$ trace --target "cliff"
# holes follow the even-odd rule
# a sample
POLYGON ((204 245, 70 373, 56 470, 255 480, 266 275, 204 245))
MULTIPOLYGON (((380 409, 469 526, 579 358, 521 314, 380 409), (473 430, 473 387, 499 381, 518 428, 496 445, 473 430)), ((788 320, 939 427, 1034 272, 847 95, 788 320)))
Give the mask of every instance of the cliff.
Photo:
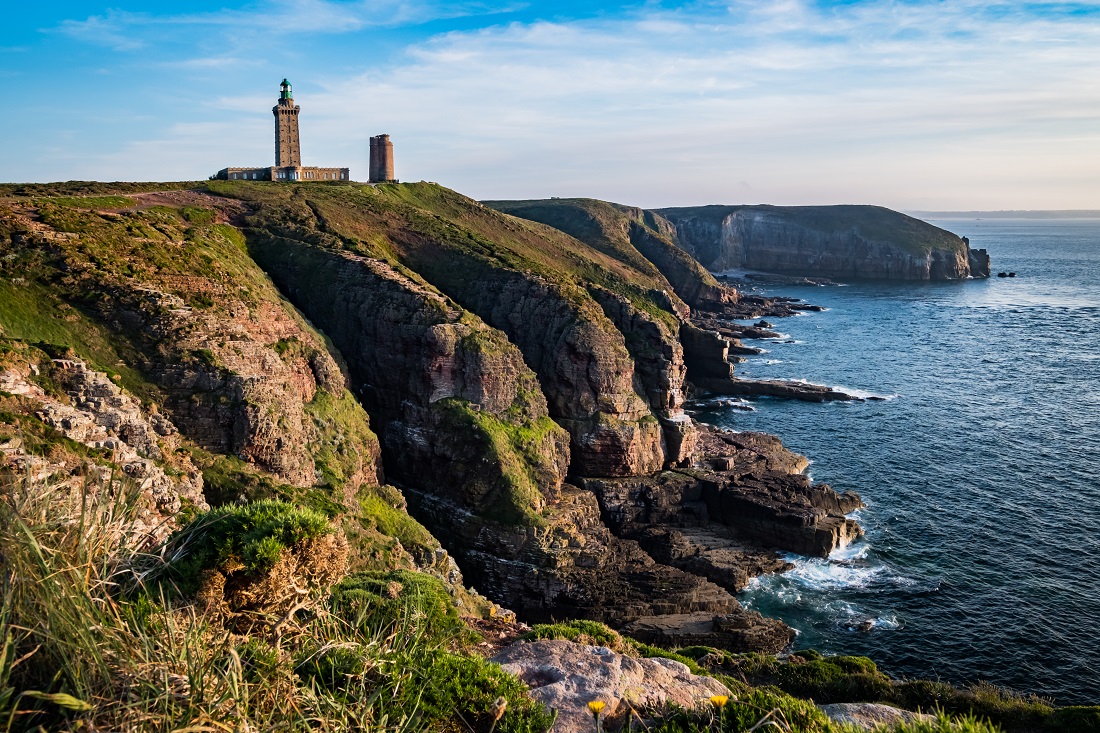
POLYGON ((144 192, 130 185, 125 196, 109 188, 107 196, 19 196, 0 202, 0 472, 64 486, 59 501, 80 500, 81 493, 111 503, 124 496, 144 507, 131 531, 140 542, 157 542, 175 529, 180 510, 186 515, 215 506, 265 498, 284 498, 343 517, 344 531, 356 540, 350 557, 353 568, 416 567, 448 578, 460 589, 461 576, 438 542, 405 511, 405 498, 383 482, 379 441, 351 390, 342 358, 284 297, 246 251, 244 236, 228 222, 244 210, 235 202, 186 191, 144 192))
MULTIPOLYGON (((5 309, 0 315, 5 340, 41 351, 18 374, 54 358, 84 363, 116 380, 121 394, 178 431, 187 486, 158 485, 203 507, 275 496, 343 513, 352 560, 371 567, 417 567, 434 572, 463 594, 453 555, 468 581, 529 619, 577 615, 640 628, 640 637, 710 639, 729 648, 780 650, 791 638, 784 624, 743 610, 733 596, 749 577, 782 568, 773 547, 820 555, 855 538, 859 527, 842 516, 860 503, 801 477, 804 463, 782 472, 750 457, 786 454, 780 445, 730 442, 701 431, 682 409, 690 373, 730 379, 729 342, 693 324, 696 312, 727 320, 770 305, 721 285, 676 245, 673 224, 641 209, 584 201, 551 206, 564 230, 503 213, 435 184, 297 185, 219 181, 184 189, 69 185, 28 187, 5 200, 5 309), (625 507, 641 500, 663 508, 643 518, 621 519, 625 507), (590 226, 567 225, 579 211, 590 226)), ((159 499, 169 513, 179 502, 159 499)), ((48 410, 27 404, 27 415, 48 410)))
POLYGON ((652 211, 590 199, 551 199, 546 200, 484 201, 485 205, 514 216, 547 224, 605 252, 616 255, 641 269, 651 271, 655 268, 666 279, 680 299, 695 309, 737 302, 737 290, 722 285, 695 259, 676 244, 677 230, 669 220, 652 211))
MULTIPOLYGON (((847 704, 873 700, 910 709, 946 708, 1021 724, 1019 730, 1092 728, 1098 713, 936 683, 891 681, 864 658, 823 658, 810 650, 776 660, 795 636, 787 625, 741 607, 735 596, 752 577, 788 568, 777 549, 820 556, 857 538, 859 497, 807 479, 807 462, 769 435, 714 430, 694 423, 682 408, 692 384, 732 385, 735 354, 753 352, 739 341, 769 334, 738 320, 788 315, 806 306, 739 294, 721 285, 675 244, 682 234, 654 212, 584 200, 549 205, 556 227, 508 216, 436 185, 56 184, 0 188, 0 552, 7 572, 0 632, 7 640, 0 709, 20 729, 174 729, 232 720, 235 727, 544 731, 555 723, 539 699, 562 710, 558 725, 588 725, 593 699, 607 700, 606 724, 642 711, 663 731, 708 729, 739 730, 781 715, 793 731, 829 731, 829 718, 805 698, 847 704), (590 620, 530 627, 465 586, 470 582, 531 621, 578 617, 608 622, 630 637, 590 620), (692 698, 689 688, 714 693, 703 711, 663 708, 692 698)), ((994 731, 992 727, 941 721, 938 730, 994 731)))
POLYGON ((742 268, 797 275, 826 277, 839 279, 862 278, 905 280, 955 280, 970 277, 988 277, 988 257, 970 250, 966 241, 950 232, 889 209, 872 206, 783 207, 771 206, 705 206, 699 207, 662 209, 656 212, 675 225, 678 244, 711 271, 742 268))

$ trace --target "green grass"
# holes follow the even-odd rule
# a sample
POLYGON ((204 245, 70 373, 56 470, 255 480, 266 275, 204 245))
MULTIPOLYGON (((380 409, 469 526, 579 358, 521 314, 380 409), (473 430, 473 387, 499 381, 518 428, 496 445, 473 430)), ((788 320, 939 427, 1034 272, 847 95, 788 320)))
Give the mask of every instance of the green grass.
POLYGON ((108 182, 86 181, 68 181, 66 182, 38 183, 16 183, 0 184, 0 196, 31 197, 55 197, 116 196, 122 194, 140 193, 156 191, 181 190, 193 189, 203 184, 200 182, 108 182))
POLYGON ((319 389, 313 398, 305 407, 306 416, 312 421, 317 434, 308 447, 314 458, 316 468, 324 485, 341 492, 356 477, 369 472, 369 483, 374 483, 374 464, 380 451, 377 439, 370 427, 367 414, 348 390, 344 389, 340 395, 334 395, 323 389, 319 389))
POLYGON ((782 660, 763 654, 735 654, 708 647, 697 646, 677 650, 719 676, 740 681, 753 687, 770 687, 801 699, 810 699, 819 704, 847 702, 876 702, 924 712, 943 711, 952 715, 970 716, 990 721, 1007 731, 1035 731, 1053 725, 1055 709, 1050 702, 1039 697, 1018 694, 1006 689, 982 683, 961 687, 930 680, 896 681, 879 672, 873 661, 865 657, 824 656, 813 650, 799 651, 782 660))
POLYGON ((383 535, 399 540, 406 549, 424 554, 435 550, 439 545, 431 533, 399 506, 403 506, 399 491, 393 487, 384 487, 370 487, 359 494, 359 505, 361 512, 360 521, 373 527, 383 535))
POLYGON ((0 342, 23 343, 40 347, 55 358, 74 357, 84 359, 92 369, 103 372, 140 399, 152 399, 159 391, 132 365, 138 361, 139 352, 125 336, 106 328, 79 303, 72 305, 58 297, 58 293, 48 286, 31 280, 21 283, 0 279, 0 342))
POLYGON ((248 576, 258 576, 271 569, 279 560, 284 552, 307 540, 332 533, 334 529, 326 515, 317 511, 274 500, 262 500, 241 505, 219 507, 200 514, 178 532, 171 540, 175 559, 169 567, 170 575, 185 589, 195 589, 204 571, 225 569, 229 566, 244 566, 239 569, 248 576))
POLYGON ((58 206, 91 209, 121 209, 137 205, 137 200, 124 196, 106 196, 66 197, 62 196, 42 199, 35 203, 44 203, 58 206))
POLYGON ((425 574, 406 570, 355 573, 342 580, 332 589, 331 606, 334 612, 350 624, 365 629, 391 631, 394 624, 402 623, 404 633, 409 631, 408 623, 415 626, 414 632, 439 645, 444 645, 459 637, 470 639, 470 632, 460 619, 453 600, 441 581, 425 574))
POLYGON ((461 649, 461 640, 468 637, 439 581, 413 573, 351 577, 272 636, 270 625, 246 634, 229 634, 216 617, 198 615, 192 606, 144 587, 129 569, 160 561, 157 556, 143 556, 118 539, 136 507, 124 500, 134 488, 124 483, 113 501, 105 491, 74 505, 63 486, 24 482, 6 485, 0 505, 0 552, 9 575, 0 588, 0 721, 11 730, 123 730, 162 731, 200 730, 445 731, 487 730, 490 709, 498 696, 506 699, 506 710, 495 730, 519 733, 542 733, 550 728, 554 717, 528 697, 522 684, 498 667, 461 649))
POLYGON ((633 655, 637 654, 637 643, 623 636, 603 623, 589 620, 572 620, 549 624, 536 624, 522 637, 528 641, 549 640, 560 639, 593 646, 603 646, 619 653, 633 655))
POLYGON ((466 441, 478 446, 478 453, 482 454, 499 470, 495 473, 470 476, 471 484, 466 487, 467 503, 480 515, 503 524, 540 525, 544 523, 541 513, 545 501, 538 487, 545 482, 541 474, 552 469, 546 465, 546 445, 563 431, 550 417, 514 424, 481 410, 474 409, 469 402, 454 398, 437 401, 436 407, 444 412, 446 429, 463 436, 466 441))

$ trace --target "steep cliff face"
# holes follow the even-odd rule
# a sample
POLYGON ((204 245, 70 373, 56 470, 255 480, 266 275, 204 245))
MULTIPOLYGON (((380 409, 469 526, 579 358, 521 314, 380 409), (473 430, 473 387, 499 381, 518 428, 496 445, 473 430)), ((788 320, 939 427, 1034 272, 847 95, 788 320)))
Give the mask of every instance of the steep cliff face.
POLYGON ((235 229, 222 223, 233 207, 218 211, 187 206, 194 196, 183 195, 172 207, 165 198, 109 197, 105 200, 44 200, 11 213, 22 230, 11 237, 14 257, 7 266, 26 269, 22 283, 4 283, 8 303, 5 335, 57 343, 119 374, 121 382, 159 406, 187 438, 210 452, 233 455, 291 485, 303 487, 319 483, 318 472, 336 471, 342 488, 378 483, 377 442, 371 433, 328 422, 331 406, 354 401, 346 392, 343 375, 323 341, 287 304, 243 249, 243 239, 235 229), (333 430, 348 439, 344 459, 319 467, 313 452, 333 430), (36 313, 21 313, 33 303, 36 313), (61 317, 51 322, 50 309, 61 317))
POLYGON ((129 196, 41 196, 37 192, 0 202, 0 394, 0 468, 76 494, 106 492, 110 502, 132 495, 139 504, 137 538, 160 539, 173 529, 175 511, 256 498, 286 498, 342 514, 345 532, 355 540, 351 561, 354 568, 420 567, 460 585, 462 576, 436 540, 407 514, 400 493, 381 485, 380 447, 366 414, 349 390, 335 352, 284 298, 247 253, 241 233, 227 222, 245 212, 237 202, 193 191, 146 192, 134 185, 129 196))
POLYGON ((10 471, 26 484, 51 484, 55 501, 82 504, 107 512, 127 494, 136 506, 135 517, 122 539, 141 546, 160 541, 177 528, 176 517, 183 508, 206 510, 202 474, 187 455, 179 450, 181 441, 177 428, 163 415, 131 398, 103 373, 89 369, 81 360, 51 359, 37 348, 13 343, 0 357, 0 473, 10 471))
POLYGON ((810 276, 912 280, 951 280, 971 277, 969 247, 960 237, 916 219, 877 206, 793 207, 753 206, 729 207, 709 206, 658 211, 676 226, 679 244, 712 271, 743 268, 810 276))
MULTIPOLYGON (((607 254, 552 229, 505 216, 432 183, 364 188, 316 188, 307 198, 263 190, 262 199, 255 188, 224 186, 225 192, 246 197, 264 207, 257 216, 271 232, 273 220, 308 229, 290 237, 370 254, 408 268, 475 317, 506 335, 536 375, 551 417, 570 433, 570 472, 585 475, 628 475, 659 470, 667 458, 656 409, 647 402, 646 387, 635 380, 635 367, 624 336, 591 295, 591 287, 601 287, 628 298, 635 307, 672 324, 676 317, 662 307, 658 294, 665 281, 650 265, 646 271, 635 270, 627 257, 607 254)), ((635 251, 634 259, 645 262, 635 251)))
MULTIPOLYGON (((376 186, 223 182, 195 188, 92 197, 16 197, 0 201, 0 339, 32 350, 38 342, 61 395, 53 406, 46 382, 19 414, 45 431, 65 431, 89 450, 111 440, 129 445, 125 466, 148 485, 152 520, 184 504, 277 496, 342 514, 353 566, 428 568, 461 594, 462 574, 428 529, 453 553, 472 582, 532 620, 577 615, 628 625, 644 638, 778 651, 794 633, 782 623, 743 610, 732 596, 751 577, 785 567, 755 542, 820 554, 851 539, 859 529, 843 517, 859 500, 811 483, 781 447, 745 439, 716 441, 683 413, 686 369, 729 380, 731 342, 716 325, 693 326, 700 313, 717 324, 761 306, 720 285, 674 243, 674 225, 654 213, 590 201, 583 209, 592 217, 584 241, 545 224, 509 216, 433 184, 376 186), (66 378, 79 365, 95 378, 66 378), (381 460, 394 487, 382 485, 381 460), (377 440, 360 403, 369 409, 377 440)), ((33 464, 21 446, 0 442, 0 451, 33 464)))
POLYGON ((255 233, 251 244, 256 256, 306 315, 323 326, 349 362, 363 398, 381 417, 388 469, 396 477, 413 485, 431 486, 459 506, 505 523, 527 523, 539 515, 547 495, 555 495, 566 472, 568 457, 565 433, 550 420, 538 383, 519 352, 507 339, 415 276, 404 273, 384 261, 255 233))

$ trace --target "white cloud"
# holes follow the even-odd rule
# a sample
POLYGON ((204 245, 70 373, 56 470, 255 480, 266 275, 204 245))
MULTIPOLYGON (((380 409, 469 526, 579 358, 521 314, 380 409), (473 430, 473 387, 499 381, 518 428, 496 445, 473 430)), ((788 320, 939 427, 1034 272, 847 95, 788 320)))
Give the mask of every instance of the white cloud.
POLYGON ((147 47, 154 39, 171 37, 179 41, 181 29, 188 26, 216 27, 237 38, 248 36, 271 40, 273 36, 306 38, 311 34, 342 34, 373 28, 397 27, 471 15, 489 15, 510 10, 512 5, 493 6, 475 2, 445 2, 434 0, 360 0, 356 2, 337 2, 333 0, 271 0, 239 9, 231 9, 176 15, 157 15, 153 13, 137 13, 112 10, 103 15, 94 15, 82 20, 64 20, 56 30, 73 38, 122 51, 131 51, 147 47))
MULTIPOLYGON (((1100 24, 1095 17, 1067 21, 1028 16, 998 17, 980 3, 866 3, 826 12, 789 1, 780 13, 772 3, 738 3, 728 15, 651 12, 635 19, 503 26, 441 36, 410 50, 407 63, 328 83, 327 93, 303 101, 303 136, 318 116, 362 140, 361 124, 394 134, 400 174, 443 181, 477 196, 597 195, 650 205, 695 202, 745 195, 737 182, 748 180, 759 199, 790 203, 871 201, 904 207, 910 199, 995 203, 1012 197, 1012 205, 1098 205, 1100 191, 1100 24)), ((332 151, 351 151, 346 143, 329 142, 332 151)))
POLYGON ((145 47, 145 42, 128 33, 128 28, 139 22, 144 16, 110 10, 105 16, 92 16, 82 21, 64 20, 56 30, 77 40, 109 47, 118 51, 135 51, 145 47))
MULTIPOLYGON (((648 206, 747 200, 777 203, 871 202, 902 208, 1100 208, 1100 18, 1095 12, 1073 16, 1025 12, 1018 4, 959 0, 931 3, 875 0, 823 9, 797 0, 778 3, 738 1, 723 7, 703 4, 668 12, 647 6, 630 17, 568 22, 513 23, 442 34, 409 48, 397 59, 379 60, 368 43, 360 54, 340 58, 341 67, 364 69, 351 75, 315 72, 310 93, 300 96, 303 154, 319 164, 348 165, 364 176, 368 135, 392 133, 400 178, 436 180, 478 197, 589 195, 648 206)), ((253 141, 273 98, 258 94, 217 98, 211 108, 253 113, 237 128, 193 140, 211 161, 204 169, 271 158, 269 129, 253 141)), ((277 5, 266 22, 280 27, 300 14, 313 15, 314 32, 333 32, 367 22, 362 4, 290 0, 277 5)), ((178 129, 162 140, 137 143, 103 165, 152 158, 194 177, 198 157, 156 152, 189 134, 178 129)), ((432 5, 390 4, 374 20, 431 16, 432 5)), ((194 16, 194 22, 229 22, 225 13, 194 16)))

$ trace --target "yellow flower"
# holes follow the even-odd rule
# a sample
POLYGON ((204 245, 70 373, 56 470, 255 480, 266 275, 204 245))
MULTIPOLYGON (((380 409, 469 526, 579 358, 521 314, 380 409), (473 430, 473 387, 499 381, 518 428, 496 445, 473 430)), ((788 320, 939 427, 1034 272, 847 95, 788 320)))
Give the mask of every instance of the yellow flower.
POLYGON ((588 708, 592 712, 594 716, 598 718, 600 714, 605 707, 604 701, 594 700, 587 703, 588 708))
POLYGON ((712 705, 717 708, 721 709, 725 707, 729 700, 729 697, 725 695, 714 695, 709 698, 712 705))

